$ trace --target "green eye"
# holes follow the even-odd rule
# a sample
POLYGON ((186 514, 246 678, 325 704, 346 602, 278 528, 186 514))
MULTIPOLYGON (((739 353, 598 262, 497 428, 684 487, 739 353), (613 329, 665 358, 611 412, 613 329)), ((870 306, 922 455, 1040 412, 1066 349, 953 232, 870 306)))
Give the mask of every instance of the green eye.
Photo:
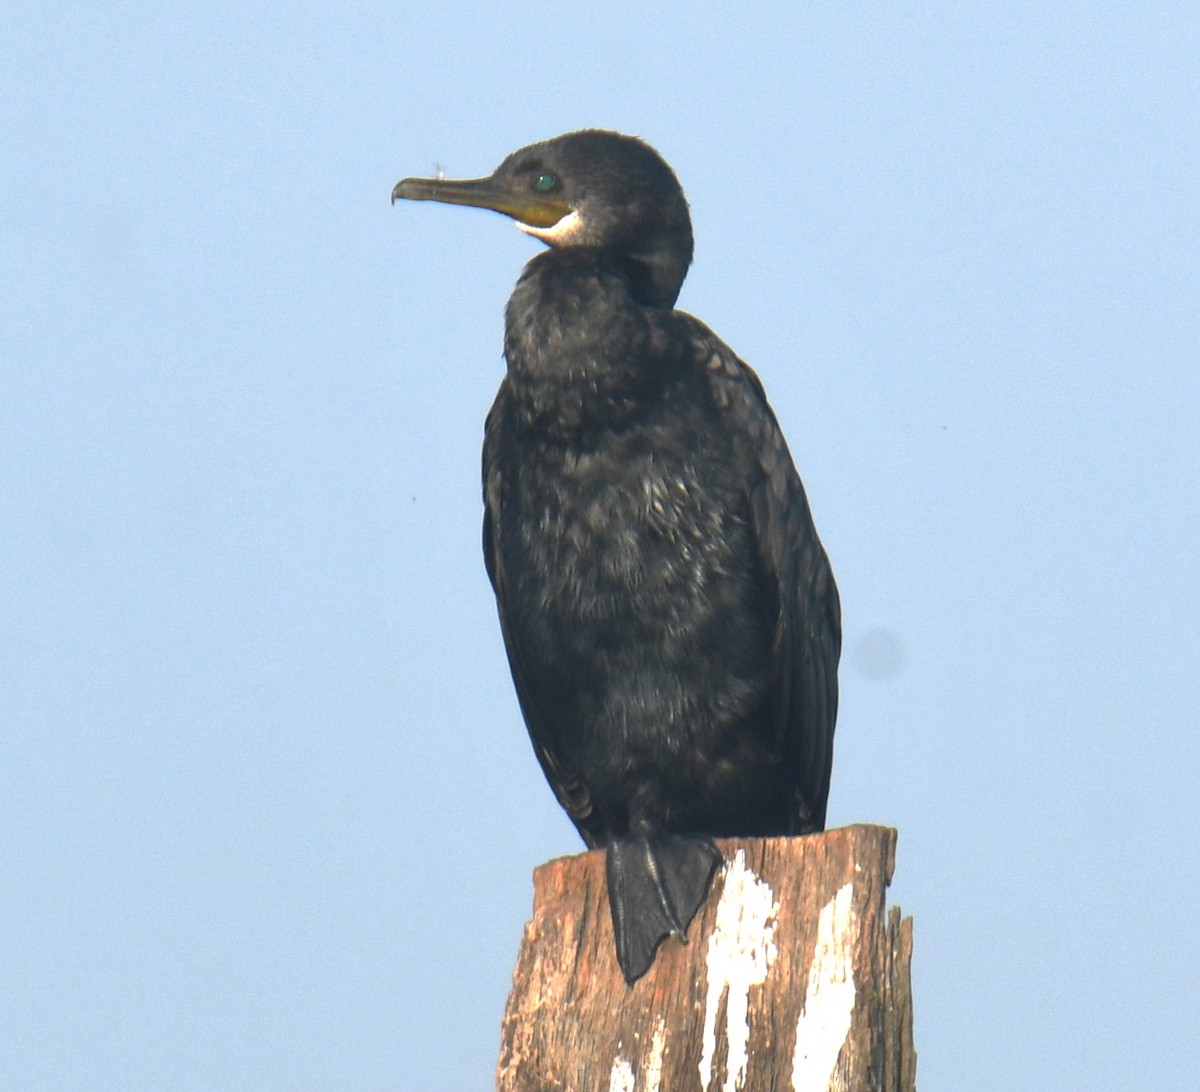
POLYGON ((545 172, 538 175, 533 184, 533 188, 539 192, 548 192, 554 189, 557 184, 556 176, 551 173, 545 172))

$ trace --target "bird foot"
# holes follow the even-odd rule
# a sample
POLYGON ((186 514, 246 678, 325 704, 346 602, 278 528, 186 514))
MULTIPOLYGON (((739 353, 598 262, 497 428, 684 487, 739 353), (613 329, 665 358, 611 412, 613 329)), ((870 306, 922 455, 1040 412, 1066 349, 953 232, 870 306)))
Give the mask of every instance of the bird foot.
POLYGON ((686 931, 706 895, 713 874, 722 857, 707 839, 639 832, 612 840, 607 847, 606 873, 618 962, 627 981, 631 985, 651 967, 658 945, 669 935, 686 944, 686 931))

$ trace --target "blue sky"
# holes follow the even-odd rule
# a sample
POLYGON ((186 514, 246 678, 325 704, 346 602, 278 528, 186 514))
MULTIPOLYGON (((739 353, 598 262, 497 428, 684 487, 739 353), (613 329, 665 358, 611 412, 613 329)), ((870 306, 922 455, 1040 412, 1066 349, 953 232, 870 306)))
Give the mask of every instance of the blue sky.
POLYGON ((1197 901, 1200 391, 1200 16, 1192 5, 947 4, 560 6, 314 4, 96 6, 15 3, 0 33, 0 870, 0 1086, 15 1089, 488 1089, 534 865, 580 847, 533 761, 508 675, 479 549, 479 449, 484 415, 500 378, 503 302, 537 244, 486 212, 387 203, 401 175, 483 175, 515 146, 587 125, 641 134, 674 164, 692 203, 698 255, 680 299, 758 369, 784 426, 842 588, 847 644, 829 821, 894 824, 901 831, 894 899, 916 918, 916 1036, 922 1089, 1184 1088, 1200 1084, 1197 901))

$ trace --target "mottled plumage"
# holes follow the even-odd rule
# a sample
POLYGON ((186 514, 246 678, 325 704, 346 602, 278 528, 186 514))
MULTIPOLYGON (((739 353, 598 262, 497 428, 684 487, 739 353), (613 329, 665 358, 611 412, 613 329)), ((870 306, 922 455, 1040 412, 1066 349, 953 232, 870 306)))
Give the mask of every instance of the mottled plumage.
POLYGON ((646 144, 617 134, 586 130, 520 150, 487 179, 469 183, 406 179, 393 195, 481 205, 507 213, 552 246, 528 263, 508 304, 505 337, 506 375, 488 418, 484 448, 484 549, 518 696, 537 756, 554 791, 590 847, 608 847, 608 874, 618 956, 630 982, 646 971, 663 936, 683 933, 705 894, 717 857, 711 837, 798 834, 824 829, 836 711, 840 621, 836 587, 788 449, 756 375, 701 322, 672 308, 692 254, 687 205, 671 170, 646 144))

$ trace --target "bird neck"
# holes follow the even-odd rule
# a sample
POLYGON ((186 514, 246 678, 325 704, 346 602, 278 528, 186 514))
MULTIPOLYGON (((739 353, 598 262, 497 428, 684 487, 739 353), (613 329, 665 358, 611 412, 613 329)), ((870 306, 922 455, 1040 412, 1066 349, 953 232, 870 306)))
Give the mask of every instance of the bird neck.
POLYGON ((691 259, 690 248, 685 252, 672 243, 662 239, 649 239, 643 247, 614 256, 614 260, 624 263, 633 297, 644 306, 671 309, 676 302, 691 259))
POLYGON ((527 424, 567 432, 597 424, 614 424, 638 411, 670 371, 670 341, 662 336, 663 309, 642 304, 627 264, 605 251, 565 247, 540 254, 527 265, 507 305, 505 346, 510 392, 527 424))

